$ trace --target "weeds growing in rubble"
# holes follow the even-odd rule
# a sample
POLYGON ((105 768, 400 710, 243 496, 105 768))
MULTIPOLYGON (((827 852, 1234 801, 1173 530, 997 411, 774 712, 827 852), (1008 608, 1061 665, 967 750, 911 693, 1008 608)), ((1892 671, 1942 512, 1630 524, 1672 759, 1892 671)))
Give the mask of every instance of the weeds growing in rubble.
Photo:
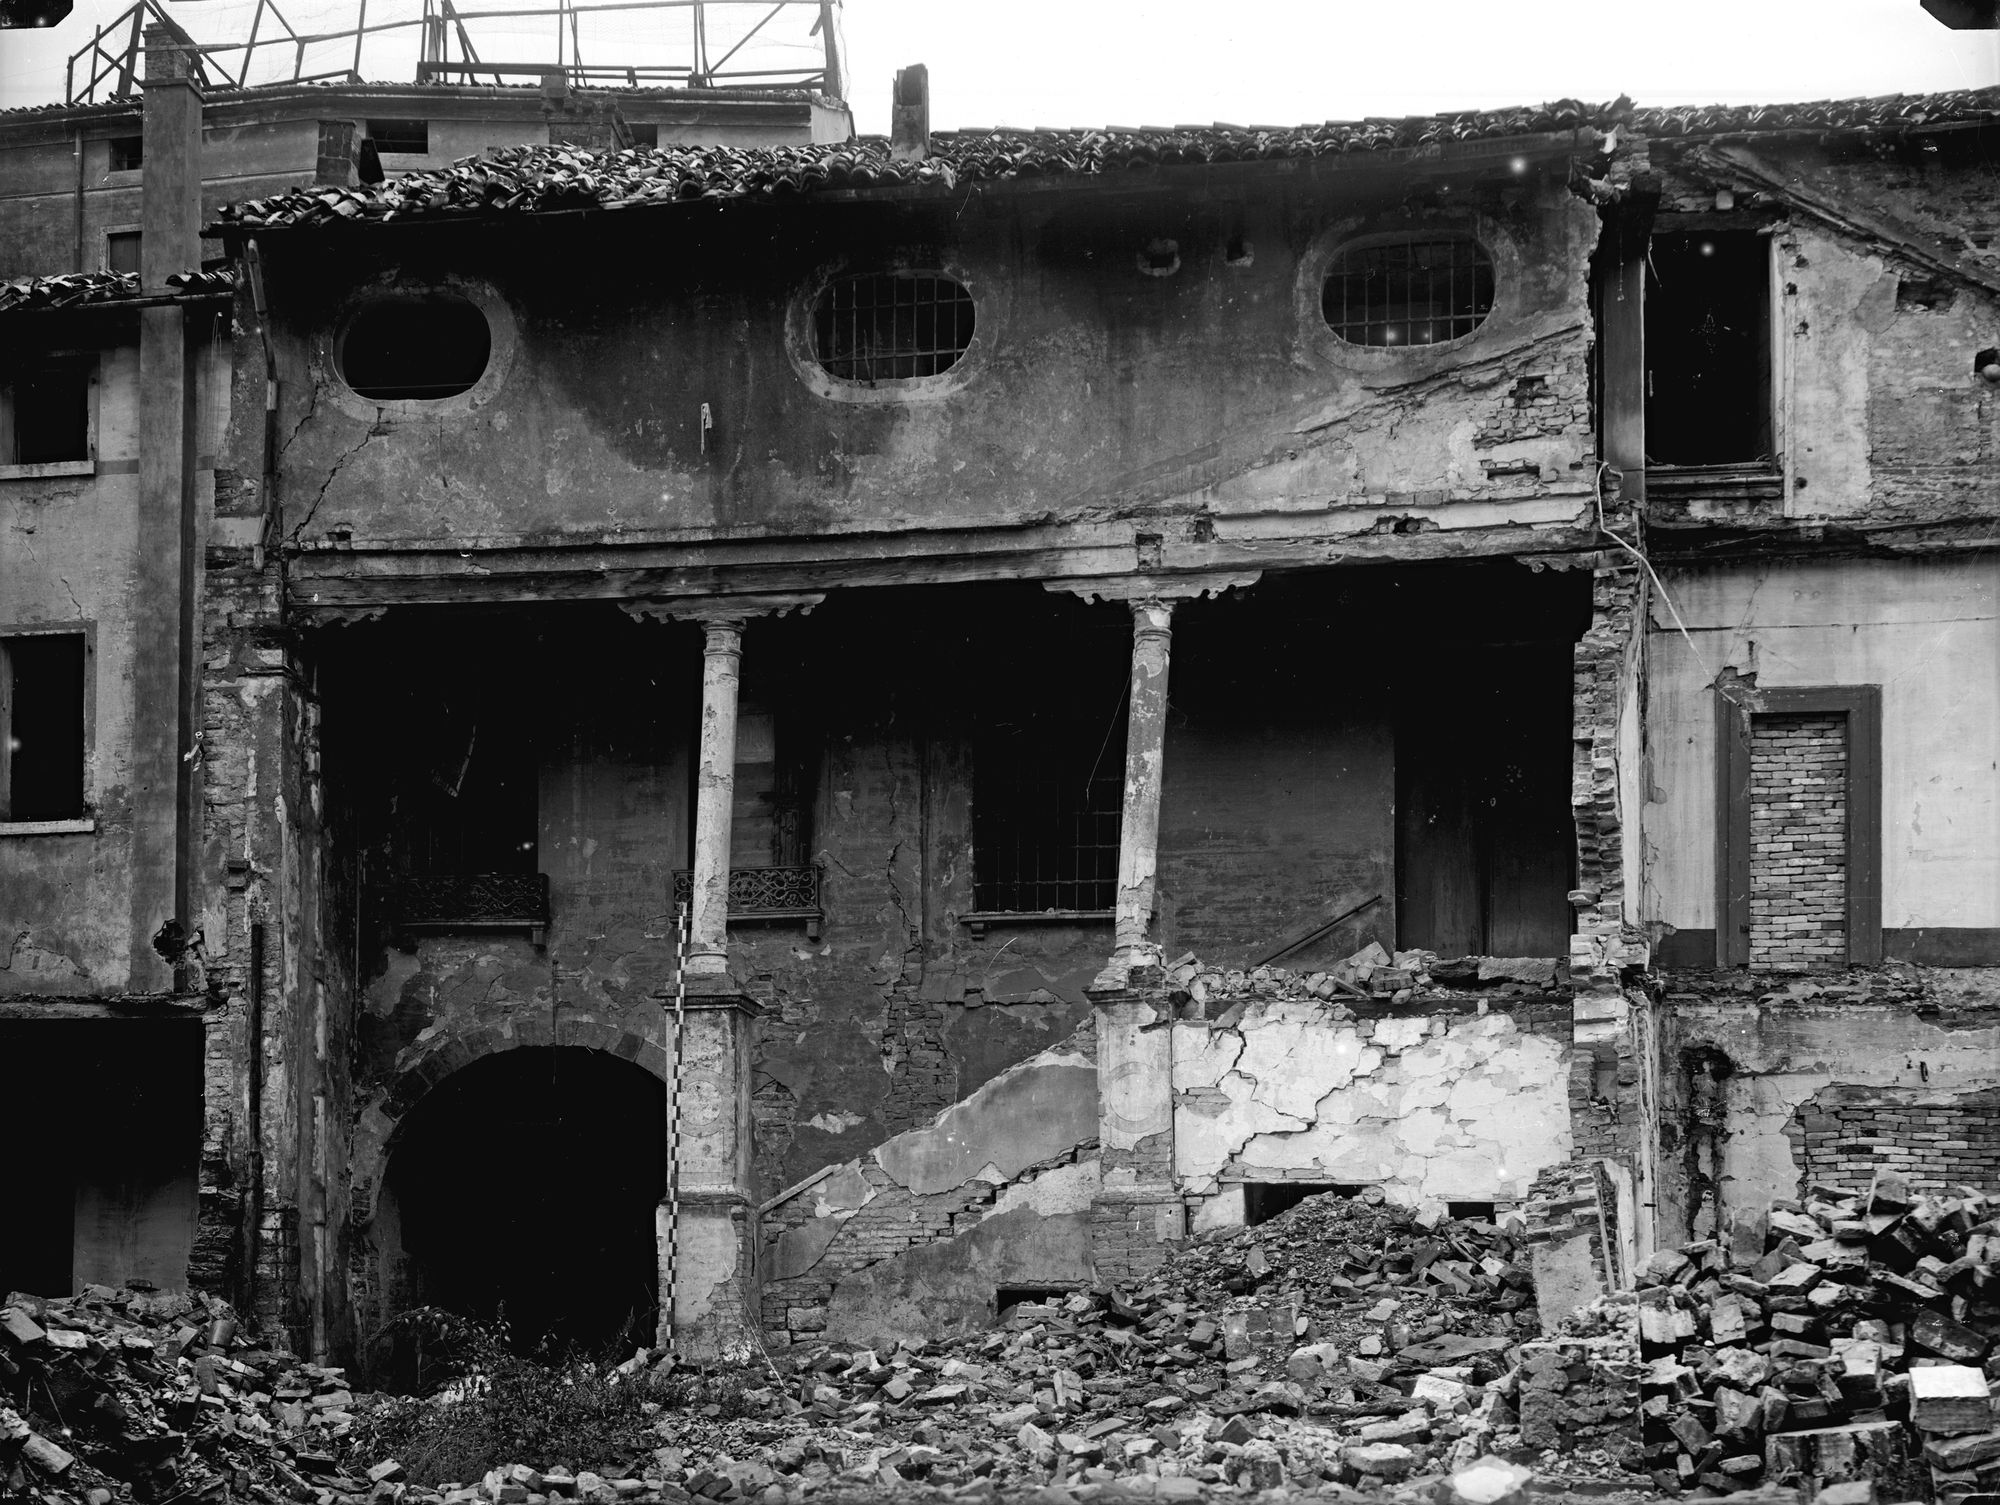
POLYGON ((616 1357, 528 1357, 513 1351, 505 1324, 482 1324, 433 1307, 400 1313, 381 1335, 414 1379, 412 1395, 384 1401, 361 1415, 345 1440, 348 1456, 369 1463, 394 1456, 415 1484, 471 1483, 502 1463, 583 1469, 641 1457, 662 1440, 652 1431, 655 1418, 667 1412, 696 1413, 715 1420, 741 1417, 748 1411, 741 1384, 727 1375, 686 1370, 621 1372, 616 1357))

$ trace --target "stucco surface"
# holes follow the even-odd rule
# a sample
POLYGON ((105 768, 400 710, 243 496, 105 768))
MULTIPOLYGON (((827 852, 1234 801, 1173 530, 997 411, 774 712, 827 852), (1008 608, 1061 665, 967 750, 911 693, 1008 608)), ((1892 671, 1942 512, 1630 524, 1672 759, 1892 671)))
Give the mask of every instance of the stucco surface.
POLYGON ((1370 1022, 1336 1020, 1311 1003, 1272 1001, 1253 1004, 1232 1027, 1190 1022, 1174 1027, 1175 1169, 1184 1191, 1213 1193, 1222 1177, 1255 1181, 1295 1178, 1380 1185, 1393 1201, 1411 1205, 1425 1198, 1511 1200, 1524 1197, 1536 1174, 1570 1154, 1567 1052, 1555 1041, 1524 1031, 1508 1014, 1415 1016, 1370 1022))

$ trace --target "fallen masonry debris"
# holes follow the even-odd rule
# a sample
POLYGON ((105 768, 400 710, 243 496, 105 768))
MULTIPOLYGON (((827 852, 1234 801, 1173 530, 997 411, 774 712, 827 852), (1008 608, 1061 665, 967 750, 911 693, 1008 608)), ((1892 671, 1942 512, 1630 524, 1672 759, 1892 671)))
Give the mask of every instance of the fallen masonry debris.
POLYGON ((1636 1298, 1641 1353, 1645 1454, 1659 1486, 1728 1492, 1752 1485, 1873 1479, 1886 1499, 1932 1498, 1957 1505, 2000 1489, 2000 1418, 1993 1395, 2000 1368, 1993 1343, 2000 1330, 2000 1227, 1989 1199, 1967 1188, 1959 1196, 1915 1195, 1900 1178, 1883 1172, 1865 1193, 1812 1184, 1802 1200, 1773 1203, 1765 1230, 1739 1229, 1734 1251, 1706 1241, 1655 1254, 1643 1272, 1636 1298))
POLYGON ((597 1456, 565 1456, 574 1439, 541 1438, 532 1457, 497 1457, 474 1479, 429 1478, 413 1459, 372 1454, 373 1441, 480 1401, 477 1381, 422 1399, 357 1394, 343 1371, 308 1364, 238 1333, 229 1309, 95 1287, 64 1301, 12 1294, 0 1319, 0 1365, 10 1409, 0 1419, 0 1494, 58 1502, 216 1498, 453 1502, 779 1500, 899 1487, 984 1499, 995 1492, 1061 1487, 1073 1497, 1201 1498, 1205 1493, 1349 1487, 1433 1489, 1453 1469, 1467 1474, 1457 1493, 1486 1505, 1527 1473, 1494 1449, 1521 1451, 1499 1388, 1537 1322, 1519 1228, 1407 1212, 1364 1197, 1321 1195, 1256 1228, 1214 1232, 1181 1247, 1155 1280, 1136 1290, 1069 1293, 1011 1307, 993 1330, 951 1342, 874 1351, 800 1348, 746 1371, 697 1377, 642 1352, 598 1377, 637 1396, 630 1433, 597 1456))
POLYGON ((1260 1226, 1211 1232, 1180 1246, 1145 1286, 1052 1295, 1010 1306, 990 1332, 884 1350, 802 1346, 738 1371, 694 1371, 642 1351, 620 1364, 538 1370, 540 1423, 480 1435, 478 1455, 436 1447, 435 1435, 500 1404, 501 1375, 466 1377, 425 1398, 359 1393, 343 1373, 255 1343, 226 1306, 95 1287, 62 1301, 12 1294, 0 1312, 0 1497, 83 1504, 242 1499, 413 1505, 842 1500, 899 1492, 943 1500, 1191 1500, 1244 1495, 1396 1498, 1476 1505, 1572 1489, 1865 1505, 1922 1498, 1971 1505, 2000 1481, 1991 1351, 2000 1316, 1989 1299, 2000 1239, 1981 1196, 1915 1197, 1885 1176, 1865 1195, 1821 1187, 1771 1210, 1766 1238, 1738 1240, 1740 1259, 1711 1242, 1653 1255, 1636 1290, 1605 1295, 1541 1335, 1522 1227, 1395 1208, 1372 1195, 1319 1194, 1260 1226), (567 1426, 586 1389, 613 1431, 567 1426))

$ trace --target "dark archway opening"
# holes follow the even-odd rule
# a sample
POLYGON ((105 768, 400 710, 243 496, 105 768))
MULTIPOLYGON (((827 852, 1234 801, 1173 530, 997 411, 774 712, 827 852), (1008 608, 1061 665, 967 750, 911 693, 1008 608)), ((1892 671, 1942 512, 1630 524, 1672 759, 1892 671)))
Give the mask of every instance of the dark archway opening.
POLYGON ((517 1349, 590 1352, 652 1342, 659 1304, 655 1214, 664 1189, 664 1086, 656 1077, 624 1059, 584 1048, 521 1048, 478 1060, 437 1085, 408 1115, 387 1166, 384 1192, 400 1225, 407 1303, 439 1306, 486 1322, 505 1317, 517 1349))

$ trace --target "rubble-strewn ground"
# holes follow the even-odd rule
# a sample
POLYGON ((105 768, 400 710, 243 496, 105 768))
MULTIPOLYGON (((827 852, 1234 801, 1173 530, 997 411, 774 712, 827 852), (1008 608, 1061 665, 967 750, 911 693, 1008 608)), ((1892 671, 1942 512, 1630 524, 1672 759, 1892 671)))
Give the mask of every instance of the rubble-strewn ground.
POLYGON ((1210 1236, 1178 1249, 1154 1281, 1136 1290, 1064 1296, 1014 1307, 995 1330, 958 1341, 878 1350, 796 1349, 735 1373, 698 1375, 640 1355, 611 1368, 550 1369, 488 1353, 480 1377, 424 1399, 356 1396, 343 1375, 247 1340, 224 1308, 94 1288, 63 1302, 10 1296, 0 1366, 12 1409, 0 1417, 0 1463, 9 1491, 51 1500, 428 1499, 791 1499, 917 1489, 964 1498, 1056 1485, 1084 1499, 1108 1491, 1184 1500, 1215 1492, 1350 1485, 1428 1489, 1440 1471, 1519 1444, 1505 1399, 1484 1387, 1508 1372, 1510 1351, 1536 1331, 1532 1289, 1516 1236, 1485 1223, 1437 1219, 1431 1228, 1380 1203, 1323 1195, 1257 1228, 1210 1236))
MULTIPOLYGON (((446 1369, 472 1371, 424 1398, 356 1395, 343 1374, 255 1344, 222 1306, 98 1288, 54 1303, 15 1293, 0 1314, 0 1496, 69 1503, 310 1500, 319 1505, 533 1505, 556 1501, 856 1501, 886 1494, 956 1501, 1194 1500, 1224 1495, 1401 1499, 1491 1505, 1518 1493, 1650 1499, 1684 1484, 1711 1498, 1763 1474, 1783 1486, 1731 1499, 1797 1500, 1795 1479, 1875 1473, 1896 1500, 1925 1494, 1959 1505, 1992 1488, 2000 1447, 1993 1397, 1991 1280, 2000 1238, 1980 1199, 1915 1198, 1882 1185, 1865 1197, 1818 1189, 1809 1204, 1779 1204, 1764 1254, 1736 1269, 1713 1244, 1655 1256, 1638 1291, 1605 1298, 1541 1341, 1517 1226, 1417 1217, 1364 1199, 1322 1195, 1257 1228, 1209 1235, 1176 1249, 1149 1285, 1017 1305, 992 1331, 945 1343, 793 1350, 737 1370, 699 1373, 641 1353, 615 1365, 547 1367, 511 1355, 474 1327, 436 1313, 411 1322, 446 1369)), ((1865 1484, 1826 1491, 1821 1505, 1869 1505, 1865 1484)))

